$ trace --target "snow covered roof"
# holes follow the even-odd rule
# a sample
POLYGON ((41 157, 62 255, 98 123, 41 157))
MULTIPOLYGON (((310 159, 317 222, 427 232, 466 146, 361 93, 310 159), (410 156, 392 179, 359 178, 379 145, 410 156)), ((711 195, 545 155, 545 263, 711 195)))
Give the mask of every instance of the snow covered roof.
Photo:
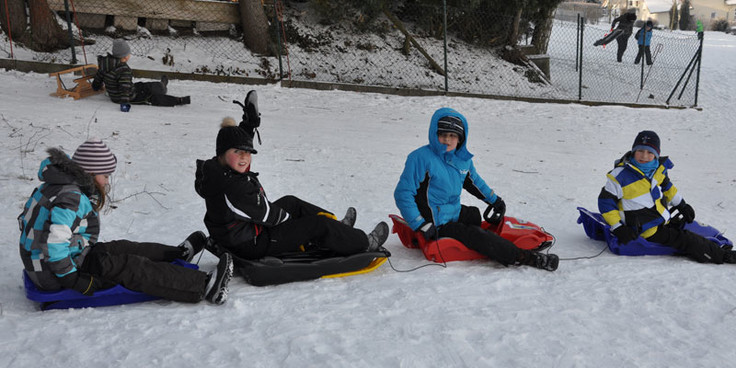
POLYGON ((672 8, 673 2, 672 0, 646 0, 645 3, 650 12, 651 13, 655 13, 668 12, 672 8))
POLYGON ((736 5, 736 0, 727 0, 725 1, 726 5, 736 5))

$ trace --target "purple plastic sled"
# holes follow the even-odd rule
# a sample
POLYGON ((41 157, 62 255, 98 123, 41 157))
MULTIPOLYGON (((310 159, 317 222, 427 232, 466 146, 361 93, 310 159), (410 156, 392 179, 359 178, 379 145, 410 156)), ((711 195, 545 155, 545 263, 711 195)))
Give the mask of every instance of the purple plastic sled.
MULTIPOLYGON (((611 252, 618 255, 636 256, 643 255, 669 255, 677 253, 675 249, 647 241, 641 237, 624 245, 619 243, 617 238, 609 231, 610 227, 605 221, 600 213, 592 212, 584 208, 578 207, 580 214, 577 223, 582 224, 588 237, 595 240, 606 241, 611 252)), ((714 227, 694 222, 685 224, 684 229, 700 235, 712 241, 722 247, 733 248, 733 243, 714 227)))
MULTIPOLYGON (((64 289, 56 291, 43 291, 38 289, 28 276, 25 270, 23 270, 23 277, 26 296, 28 299, 40 303, 41 310, 94 307, 118 305, 142 302, 159 299, 158 297, 153 296, 140 292, 132 291, 120 285, 117 285, 111 288, 97 291, 91 296, 86 296, 74 290, 68 289, 64 289)), ((189 263, 180 260, 176 260, 172 263, 185 267, 193 269, 198 269, 197 265, 189 263)))

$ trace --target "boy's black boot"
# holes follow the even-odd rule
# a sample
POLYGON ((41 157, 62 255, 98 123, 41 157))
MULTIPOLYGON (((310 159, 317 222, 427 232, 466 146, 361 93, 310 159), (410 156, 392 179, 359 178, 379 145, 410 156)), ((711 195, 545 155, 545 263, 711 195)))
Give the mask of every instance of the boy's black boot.
POLYGON ((190 96, 184 96, 186 97, 181 97, 177 98, 177 104, 180 105, 184 105, 189 104, 191 103, 190 96))
POLYGON ((384 244, 388 237, 389 233, 389 229, 388 225, 384 222, 380 222, 374 229, 371 233, 367 235, 369 244, 365 252, 373 252, 378 251, 382 244, 384 244))
POLYGON ((522 250, 518 260, 516 264, 528 265, 539 269, 543 269, 549 271, 555 271, 558 267, 559 261, 559 257, 554 254, 548 254, 530 251, 528 250, 522 250))
POLYGON ((204 299, 215 304, 220 305, 226 301, 229 293, 228 284, 233 275, 233 264, 231 255, 226 252, 221 255, 216 269, 209 274, 205 291, 204 299))
POLYGON ((723 262, 725 263, 732 264, 736 264, 736 251, 728 250, 727 249, 724 253, 723 258, 723 262))
POLYGON ((189 235, 184 242, 181 243, 178 247, 182 249, 182 259, 187 262, 191 262, 195 255, 204 249, 206 244, 208 240, 207 236, 201 231, 196 231, 189 235))
POLYGON ((353 207, 349 207, 344 217, 340 222, 348 226, 353 227, 356 221, 357 213, 356 209, 353 207))

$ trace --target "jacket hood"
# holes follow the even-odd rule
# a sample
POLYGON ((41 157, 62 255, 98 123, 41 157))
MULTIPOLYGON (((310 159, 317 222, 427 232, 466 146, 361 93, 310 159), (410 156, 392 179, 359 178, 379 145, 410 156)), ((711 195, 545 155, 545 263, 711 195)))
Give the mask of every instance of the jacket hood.
MULTIPOLYGON (((632 160, 633 162, 633 151, 629 151, 620 158, 614 161, 614 168, 621 166, 624 166, 629 164, 633 165, 632 160)), ((659 161, 659 164, 663 166, 668 170, 672 169, 674 166, 673 162, 669 158, 668 156, 663 156, 654 159, 659 161)))
POLYGON ((441 157, 446 153, 446 146, 439 142, 438 133, 438 122, 442 117, 449 116, 453 116, 458 118, 462 121, 464 130, 464 139, 458 145, 454 153, 456 157, 462 160, 470 160, 473 156, 467 149, 467 144, 469 136, 469 129, 467 121, 465 117, 454 109, 444 107, 437 110, 432 116, 428 134, 429 143, 431 150, 441 157))
POLYGON ((47 151, 49 155, 41 164, 38 173, 38 179, 49 184, 60 185, 73 184, 78 186, 83 193, 89 196, 95 194, 97 190, 94 184, 94 180, 92 176, 84 171, 81 167, 72 161, 70 157, 58 148, 49 148, 47 151))

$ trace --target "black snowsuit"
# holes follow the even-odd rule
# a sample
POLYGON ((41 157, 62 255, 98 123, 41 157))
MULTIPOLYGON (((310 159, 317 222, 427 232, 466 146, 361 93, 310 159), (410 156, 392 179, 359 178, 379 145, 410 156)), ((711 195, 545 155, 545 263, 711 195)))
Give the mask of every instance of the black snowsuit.
POLYGON ((617 61, 622 63, 622 58, 627 48, 629 39, 633 32, 634 23, 638 17, 633 13, 626 13, 614 19, 612 23, 612 28, 616 27, 616 29, 600 40, 596 41, 594 45, 606 45, 615 39, 618 45, 617 56, 617 61))
POLYGON ((40 290, 74 289, 89 295, 95 291, 120 284, 128 289, 171 300, 186 302, 197 302, 203 300, 207 279, 207 273, 171 264, 173 260, 184 257, 182 248, 153 243, 138 243, 125 240, 106 242, 97 242, 100 229, 98 215, 92 208, 90 198, 99 195, 90 176, 59 149, 52 148, 48 150, 50 157, 43 162, 39 171, 39 178, 44 183, 35 190, 18 219, 21 230, 20 254, 29 277, 40 290))
POLYGON ((217 243, 241 258, 250 259, 257 259, 267 255, 278 256, 285 253, 296 252, 303 246, 307 248, 314 246, 328 249, 340 255, 349 255, 365 251, 369 245, 366 234, 361 230, 353 228, 333 219, 334 215, 327 211, 293 196, 285 196, 273 202, 269 201, 257 177, 257 173, 247 171, 242 174, 220 164, 217 157, 207 160, 197 160, 195 190, 205 201, 207 210, 204 221, 210 235, 217 243), (328 214, 330 218, 320 214, 328 214))
POLYGON ((185 104, 184 98, 172 96, 167 94, 167 85, 161 82, 132 82, 132 69, 125 63, 120 61, 120 59, 109 54, 106 56, 98 56, 98 70, 92 84, 93 89, 97 90, 101 89, 104 83, 106 92, 112 101, 116 103, 145 104, 150 104, 156 106, 173 106, 185 104))

